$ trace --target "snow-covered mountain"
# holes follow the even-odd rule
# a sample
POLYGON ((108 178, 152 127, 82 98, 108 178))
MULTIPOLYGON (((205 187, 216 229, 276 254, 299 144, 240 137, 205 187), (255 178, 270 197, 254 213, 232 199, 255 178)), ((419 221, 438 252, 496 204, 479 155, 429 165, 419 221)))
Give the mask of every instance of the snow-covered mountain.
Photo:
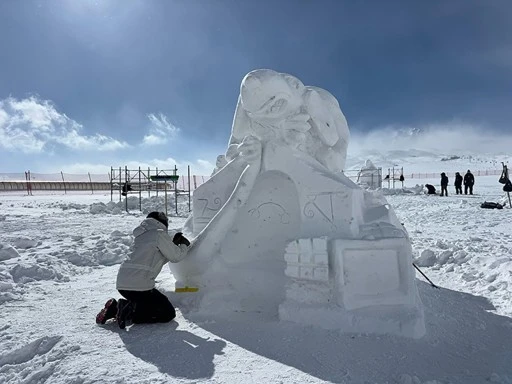
POLYGON ((509 165, 512 164, 512 151, 508 154, 480 154, 478 153, 468 154, 457 152, 439 152, 415 149, 395 149, 387 150, 384 148, 369 150, 362 150, 352 155, 350 151, 347 160, 347 170, 358 170, 363 166, 366 159, 371 160, 376 166, 385 169, 392 167, 404 168, 404 174, 408 174, 421 172, 426 173, 455 172, 466 172, 469 168, 471 171, 502 170, 502 162, 509 165))
POLYGON ((375 130, 365 134, 353 133, 348 149, 347 170, 358 170, 366 159, 370 159, 376 166, 385 169, 389 167, 403 167, 405 175, 415 173, 465 172, 468 168, 473 171, 498 170, 503 169, 501 163, 512 165, 512 134, 494 133, 485 129, 462 125, 453 124, 415 128, 398 128, 392 127, 375 130))

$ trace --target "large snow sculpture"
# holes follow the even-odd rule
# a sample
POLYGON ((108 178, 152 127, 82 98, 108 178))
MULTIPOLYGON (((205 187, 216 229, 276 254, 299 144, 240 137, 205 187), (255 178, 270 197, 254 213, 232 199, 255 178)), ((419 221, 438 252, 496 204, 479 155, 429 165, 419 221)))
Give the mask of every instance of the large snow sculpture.
POLYGON ((227 152, 217 158, 217 166, 209 181, 199 187, 194 193, 193 211, 184 228, 185 234, 194 239, 188 258, 170 266, 179 285, 200 286, 200 308, 210 311, 252 311, 286 320, 355 332, 393 333, 420 338, 425 332, 422 307, 415 284, 410 242, 407 233, 382 195, 364 190, 342 174, 345 161, 349 135, 347 123, 335 98, 325 90, 304 85, 295 77, 270 70, 256 70, 245 76, 242 82, 227 152))

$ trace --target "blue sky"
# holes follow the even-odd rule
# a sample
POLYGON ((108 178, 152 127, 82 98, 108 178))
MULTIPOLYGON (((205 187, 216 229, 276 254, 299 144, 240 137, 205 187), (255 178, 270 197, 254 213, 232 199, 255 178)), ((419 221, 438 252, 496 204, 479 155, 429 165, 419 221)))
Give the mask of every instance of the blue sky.
POLYGON ((240 82, 246 73, 257 68, 268 68, 295 75, 306 84, 325 88, 337 97, 354 136, 401 128, 434 128, 440 131, 454 130, 464 136, 464 131, 499 135, 509 133, 512 116, 512 3, 508 1, 459 1, 225 0, 2 0, 0 7, 0 172, 21 172, 29 169, 35 172, 102 173, 112 166, 137 165, 170 168, 176 163, 181 170, 189 163, 197 174, 208 174, 217 155, 224 152, 228 140, 240 82))

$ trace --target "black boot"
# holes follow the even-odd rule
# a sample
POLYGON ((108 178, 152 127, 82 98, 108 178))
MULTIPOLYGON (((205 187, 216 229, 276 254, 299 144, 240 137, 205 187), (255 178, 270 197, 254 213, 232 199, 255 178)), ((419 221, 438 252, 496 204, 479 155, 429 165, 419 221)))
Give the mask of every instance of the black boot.
POLYGON ((120 329, 124 329, 126 326, 126 322, 131 322, 133 311, 133 307, 132 303, 124 299, 120 299, 118 305, 117 318, 117 322, 120 329))

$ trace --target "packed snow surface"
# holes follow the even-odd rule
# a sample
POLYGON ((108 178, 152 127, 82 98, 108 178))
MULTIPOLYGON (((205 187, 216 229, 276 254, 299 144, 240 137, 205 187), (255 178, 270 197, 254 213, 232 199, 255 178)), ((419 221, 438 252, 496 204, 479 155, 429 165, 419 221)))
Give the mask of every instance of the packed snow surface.
MULTIPOLYGON (((118 266, 132 243, 131 231, 146 216, 135 208, 128 213, 111 207, 98 215, 95 210, 98 204, 110 207, 110 195, 37 195, 3 194, 0 201, 0 337, 0 383, 82 383, 105 382, 130 383, 189 383, 196 382, 229 383, 253 382, 348 383, 512 383, 512 301, 510 284, 512 276, 512 209, 490 210, 479 208, 483 201, 501 201, 504 197, 496 177, 481 177, 476 180, 475 195, 442 197, 411 193, 397 193, 386 197, 410 233, 415 259, 429 278, 442 289, 434 289, 417 273, 417 282, 425 312, 426 336, 418 340, 394 336, 353 334, 284 322, 253 313, 218 311, 213 315, 195 312, 194 293, 174 293, 174 277, 164 268, 157 285, 179 309, 177 319, 170 324, 136 325, 121 331, 114 325, 96 326, 94 317, 109 297, 116 297, 115 280, 118 266)), ((183 227, 185 218, 173 216, 170 227, 183 227)), ((152 209, 162 209, 162 205, 145 198, 142 202, 152 209)), ((187 201, 180 201, 180 212, 188 211, 187 201)), ((413 190, 416 184, 406 181, 406 188, 413 190)))

